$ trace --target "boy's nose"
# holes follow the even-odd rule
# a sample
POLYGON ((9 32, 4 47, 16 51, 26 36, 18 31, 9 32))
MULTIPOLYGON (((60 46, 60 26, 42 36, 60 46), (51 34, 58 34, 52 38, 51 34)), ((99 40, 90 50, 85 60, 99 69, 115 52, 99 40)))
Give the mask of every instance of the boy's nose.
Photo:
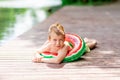
POLYGON ((55 44, 59 46, 60 45, 60 41, 56 41, 58 42, 55 44))

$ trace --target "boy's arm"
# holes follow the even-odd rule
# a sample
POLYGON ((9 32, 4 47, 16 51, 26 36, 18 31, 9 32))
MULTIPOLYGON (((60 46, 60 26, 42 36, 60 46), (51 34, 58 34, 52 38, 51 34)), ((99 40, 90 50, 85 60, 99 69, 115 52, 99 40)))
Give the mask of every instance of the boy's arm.
POLYGON ((42 62, 39 60, 43 57, 39 55, 41 54, 39 53, 45 52, 43 51, 48 51, 49 49, 49 45, 47 44, 49 44, 47 40, 40 48, 40 49, 37 50, 34 54, 32 61, 35 62, 40 62, 38 61, 42 62))
POLYGON ((49 51, 49 44, 51 44, 47 41, 37 50, 37 54, 38 52, 39 54, 45 51, 49 51))
POLYGON ((46 58, 42 58, 41 61, 41 62, 50 63, 61 63, 61 61, 65 58, 68 51, 68 46, 65 45, 62 49, 58 51, 58 56, 54 58, 48 58, 50 59, 46 58))

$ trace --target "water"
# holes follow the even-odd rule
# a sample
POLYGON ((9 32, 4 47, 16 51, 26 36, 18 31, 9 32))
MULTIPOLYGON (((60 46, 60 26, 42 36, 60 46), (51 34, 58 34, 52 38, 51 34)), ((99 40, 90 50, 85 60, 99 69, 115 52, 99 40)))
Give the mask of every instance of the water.
POLYGON ((30 29, 39 22, 41 22, 47 18, 47 17, 62 6, 60 6, 61 4, 60 0, 34 0, 36 1, 31 0, 27 1, 29 0, 20 0, 18 5, 18 1, 14 0, 11 0, 7 1, 0 1, 0 45, 2 45, 22 34, 30 29), (21 3, 22 1, 22 5, 21 3))

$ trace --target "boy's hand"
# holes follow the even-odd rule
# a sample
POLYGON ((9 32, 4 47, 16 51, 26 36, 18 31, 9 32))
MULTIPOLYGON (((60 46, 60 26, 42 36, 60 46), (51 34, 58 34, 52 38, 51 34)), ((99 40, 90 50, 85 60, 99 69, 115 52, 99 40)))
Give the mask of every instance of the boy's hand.
POLYGON ((33 60, 32 61, 36 63, 39 63, 43 61, 41 61, 42 57, 40 58, 33 58, 33 60))
POLYGON ((40 56, 40 54, 38 53, 36 53, 33 58, 32 61, 36 63, 40 63, 42 58, 44 57, 40 56))

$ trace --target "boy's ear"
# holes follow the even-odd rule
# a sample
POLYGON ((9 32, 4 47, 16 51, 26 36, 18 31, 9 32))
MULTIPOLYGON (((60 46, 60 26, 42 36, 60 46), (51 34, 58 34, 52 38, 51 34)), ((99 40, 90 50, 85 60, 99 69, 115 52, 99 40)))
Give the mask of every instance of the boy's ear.
POLYGON ((48 36, 48 40, 50 41, 50 36, 48 36))

